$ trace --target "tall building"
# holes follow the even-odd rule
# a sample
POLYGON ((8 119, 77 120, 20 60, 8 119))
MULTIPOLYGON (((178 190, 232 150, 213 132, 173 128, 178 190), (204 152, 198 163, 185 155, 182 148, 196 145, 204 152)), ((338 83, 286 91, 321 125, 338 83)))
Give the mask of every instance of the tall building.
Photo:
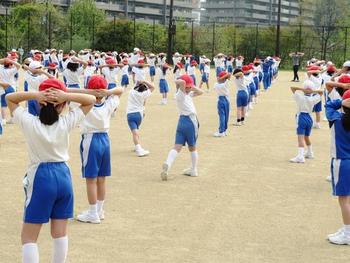
MULTIPOLYGON (((169 10, 170 0, 96 0, 96 6, 104 11, 111 17, 135 19, 147 22, 151 22, 154 20, 158 23, 166 24, 169 17, 169 10)), ((199 9, 199 0, 174 0, 174 17, 177 18, 188 20, 196 19, 196 15, 194 11, 199 9)), ((67 9, 75 0, 39 0, 36 2, 49 2, 57 6, 67 9)), ((20 1, 18 0, 0 0, 0 15, 5 15, 5 6, 10 6, 20 1)))
MULTIPOLYGON (((201 2, 201 23, 213 22, 226 23, 249 24, 262 24, 269 25, 276 24, 278 9, 278 0, 206 0, 201 2)), ((288 0, 290 1, 281 0, 281 25, 287 25, 294 19, 299 16, 301 11, 300 4, 301 0, 288 0)), ((312 15, 309 11, 306 23, 312 23, 312 15)))

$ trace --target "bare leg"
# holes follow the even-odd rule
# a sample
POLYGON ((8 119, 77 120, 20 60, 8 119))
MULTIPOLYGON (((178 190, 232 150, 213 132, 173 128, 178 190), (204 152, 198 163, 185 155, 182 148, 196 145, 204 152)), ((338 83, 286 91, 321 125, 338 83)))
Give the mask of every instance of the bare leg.
POLYGON ((338 199, 342 214, 342 217, 344 225, 350 225, 350 197, 348 196, 339 196, 338 199))
POLYGON ((86 178, 87 193, 88 201, 90 205, 95 205, 97 201, 97 179, 95 178, 86 178))
POLYGON ((101 201, 105 200, 106 191, 105 186, 105 176, 101 176, 97 177, 97 200, 101 201))

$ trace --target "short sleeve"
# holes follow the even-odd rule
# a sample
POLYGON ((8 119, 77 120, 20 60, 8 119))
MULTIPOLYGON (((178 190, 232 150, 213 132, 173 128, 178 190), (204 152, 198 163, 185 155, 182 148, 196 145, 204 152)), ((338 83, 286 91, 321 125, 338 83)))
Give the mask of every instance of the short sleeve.
POLYGON ((151 96, 152 92, 148 89, 142 93, 143 98, 145 99, 151 96))
POLYGON ((294 96, 293 96, 295 100, 297 103, 301 103, 303 100, 304 94, 300 92, 296 91, 294 94, 294 96))
POLYGON ((320 102, 321 100, 321 96, 319 94, 315 94, 317 95, 312 96, 312 100, 314 104, 316 104, 320 102))
POLYGON ((79 125, 84 119, 85 118, 85 114, 83 112, 79 107, 76 108, 70 111, 69 112, 66 116, 62 117, 66 125, 69 132, 79 125))
POLYGON ((106 103, 106 107, 108 108, 108 111, 111 115, 115 109, 119 106, 120 101, 118 96, 112 95, 108 97, 105 103, 106 103))
POLYGON ((328 95, 329 99, 332 100, 336 100, 341 99, 341 97, 337 90, 334 88, 333 89, 328 95))
POLYGON ((81 66, 80 68, 79 66, 78 73, 79 75, 83 74, 84 70, 85 69, 81 66))
POLYGON ((329 121, 334 121, 341 118, 341 113, 337 110, 341 109, 342 101, 343 100, 335 100, 333 101, 328 101, 325 106, 326 110, 326 116, 329 121))
POLYGON ((19 106, 12 112, 14 124, 15 123, 20 126, 22 130, 26 130, 30 129, 33 125, 32 124, 33 120, 38 118, 28 113, 28 111, 23 108, 24 107, 19 106))
POLYGON ((139 70, 135 67, 133 67, 132 70, 133 73, 137 74, 137 70, 139 70))

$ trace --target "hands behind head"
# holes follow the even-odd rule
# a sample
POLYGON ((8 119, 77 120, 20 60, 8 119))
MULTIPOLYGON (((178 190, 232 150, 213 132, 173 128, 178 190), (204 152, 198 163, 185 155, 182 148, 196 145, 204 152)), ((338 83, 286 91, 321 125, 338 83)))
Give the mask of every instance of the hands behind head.
POLYGON ((109 90, 105 89, 95 89, 97 90, 92 90, 92 95, 96 97, 97 98, 101 98, 109 96, 110 94, 109 90))
POLYGON ((342 101, 342 106, 348 108, 350 108, 350 99, 346 99, 342 101))
POLYGON ((61 104, 67 101, 68 100, 68 96, 66 92, 56 89, 52 88, 41 92, 38 92, 38 94, 37 101, 41 104, 46 106, 48 102, 54 104, 54 106, 61 104))

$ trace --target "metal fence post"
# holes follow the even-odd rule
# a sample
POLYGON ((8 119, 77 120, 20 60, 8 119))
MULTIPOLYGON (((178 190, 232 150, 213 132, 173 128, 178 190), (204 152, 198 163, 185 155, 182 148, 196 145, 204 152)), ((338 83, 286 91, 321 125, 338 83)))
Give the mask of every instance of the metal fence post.
POLYGON ((255 44, 255 53, 254 57, 256 58, 258 54, 258 46, 259 30, 259 24, 256 24, 256 29, 255 44))
POLYGON ((302 37, 302 26, 303 25, 299 24, 299 40, 298 47, 298 51, 301 52, 302 37))
POLYGON ((215 20, 213 23, 213 30, 212 34, 213 32, 212 37, 213 37, 212 40, 212 58, 216 57, 215 56, 215 30, 216 26, 215 25, 215 20))
POLYGON ((191 54, 195 53, 194 52, 194 22, 192 19, 191 24, 191 54))
POLYGON ((30 50, 30 14, 28 11, 27 24, 27 47, 29 53, 30 50))
POLYGON ((348 60, 347 59, 347 47, 348 33, 348 27, 346 27, 345 30, 345 36, 344 51, 344 61, 348 60))
POLYGON ((321 59, 325 59, 323 58, 324 50, 324 38, 325 30, 325 26, 322 27, 322 32, 321 47, 321 59))
POLYGON ((49 43, 48 41, 48 48, 51 49, 52 41, 52 35, 51 20, 51 11, 49 11, 48 16, 48 30, 49 30, 48 39, 49 43))
POLYGON ((153 23, 152 32, 153 30, 152 35, 152 52, 155 52, 155 19, 153 19, 153 23))
POLYGON ((5 52, 7 52, 8 48, 8 8, 6 8, 5 13, 5 52))
POLYGON ((73 38, 73 16, 71 12, 70 17, 70 50, 72 50, 73 38))

